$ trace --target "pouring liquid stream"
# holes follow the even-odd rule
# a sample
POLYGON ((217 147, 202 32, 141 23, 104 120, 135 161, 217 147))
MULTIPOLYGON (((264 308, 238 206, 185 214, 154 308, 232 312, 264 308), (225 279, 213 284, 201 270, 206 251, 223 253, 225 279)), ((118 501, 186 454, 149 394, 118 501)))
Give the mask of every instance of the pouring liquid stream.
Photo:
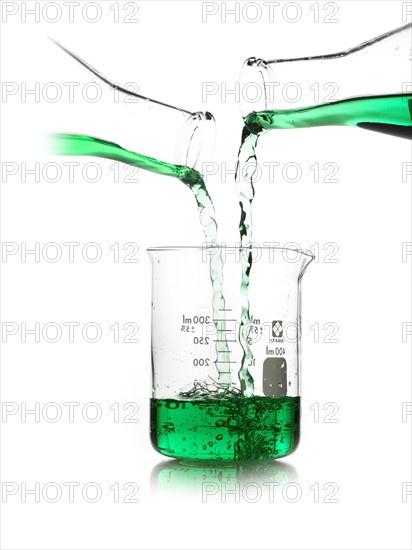
MULTIPOLYGON (((196 201, 200 219, 207 245, 211 247, 217 246, 218 242, 214 205, 206 187, 203 177, 197 170, 186 166, 167 163, 123 148, 115 143, 85 135, 62 133, 48 134, 50 149, 54 154, 65 155, 90 156, 110 159, 163 175, 177 178, 190 188, 194 195, 196 201)), ((210 254, 210 276, 213 294, 212 305, 214 319, 224 318, 225 302, 222 292, 223 272, 223 266, 220 252, 210 254)), ((219 365, 229 365, 229 358, 224 319, 215 323, 217 334, 216 350, 217 358, 215 363, 218 374, 217 386, 223 390, 230 386, 231 378, 230 370, 219 365)), ((203 387, 196 387, 195 396, 207 393, 207 386, 203 387)))

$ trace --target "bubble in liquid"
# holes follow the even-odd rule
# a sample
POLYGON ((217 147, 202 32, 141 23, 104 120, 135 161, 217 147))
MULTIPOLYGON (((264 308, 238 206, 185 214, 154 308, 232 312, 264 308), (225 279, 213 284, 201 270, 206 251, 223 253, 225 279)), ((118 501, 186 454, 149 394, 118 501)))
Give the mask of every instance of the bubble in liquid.
POLYGON ((221 440, 223 439, 223 435, 221 434, 220 434, 216 436, 215 439, 220 441, 221 440))

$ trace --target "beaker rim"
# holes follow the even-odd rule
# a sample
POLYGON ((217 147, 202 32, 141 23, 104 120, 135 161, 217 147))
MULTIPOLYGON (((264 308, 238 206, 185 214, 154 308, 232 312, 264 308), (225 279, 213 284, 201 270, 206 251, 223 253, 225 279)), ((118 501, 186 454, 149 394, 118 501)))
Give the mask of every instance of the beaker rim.
POLYGON ((209 244, 211 245, 197 246, 166 246, 150 247, 146 249, 147 252, 151 252, 196 251, 202 251, 206 249, 215 249, 232 251, 263 250, 280 251, 278 252, 289 251, 297 252, 314 260, 315 256, 310 250, 291 247, 265 246, 260 246, 252 245, 249 247, 245 246, 227 245, 217 245, 209 244))

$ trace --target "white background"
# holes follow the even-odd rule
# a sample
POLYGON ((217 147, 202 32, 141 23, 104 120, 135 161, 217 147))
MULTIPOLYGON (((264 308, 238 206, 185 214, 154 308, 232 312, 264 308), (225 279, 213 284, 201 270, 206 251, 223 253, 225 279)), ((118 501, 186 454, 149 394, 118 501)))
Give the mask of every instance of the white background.
MULTIPOLYGON (((61 21, 23 22, 21 8, 2 25, 2 79, 19 87, 2 102, 2 162, 15 163, 19 172, 2 183, 2 242, 17 243, 18 253, 3 258, 2 323, 17 323, 19 332, 2 345, 2 402, 15 403, 17 414, 2 417, 2 485, 10 483, 19 490, 2 504, 1 543, 3 549, 167 549, 171 548, 410 549, 410 496, 402 503, 402 484, 410 482, 410 418, 402 423, 402 403, 410 401, 410 339, 402 343, 402 323, 410 323, 410 256, 402 262, 402 242, 410 242, 410 177, 402 182, 402 163, 410 162, 410 142, 354 128, 327 128, 269 133, 260 140, 259 161, 297 162, 303 169, 299 183, 284 182, 280 171, 275 182, 262 181, 256 186, 254 242, 296 242, 304 248, 319 243, 319 259, 309 267, 303 282, 303 392, 302 441, 296 453, 264 470, 251 467, 243 479, 235 468, 174 468, 152 449, 149 440, 150 356, 150 265, 144 249, 148 246, 202 244, 202 234, 192 194, 179 181, 139 171, 138 182, 113 181, 112 161, 98 159, 102 176, 99 182, 86 181, 79 169, 92 160, 51 157, 43 148, 43 132, 67 129, 68 112, 72 128, 87 126, 88 110, 99 108, 108 141, 143 135, 137 116, 119 117, 119 105, 107 99, 92 107, 79 94, 70 106, 66 95, 55 103, 19 93, 39 82, 40 94, 48 82, 91 81, 90 77, 44 37, 56 38, 117 82, 137 82, 142 94, 191 110, 210 110, 218 122, 215 160, 233 169, 242 127, 239 106, 234 95, 202 97, 202 82, 213 82, 233 89, 243 61, 252 55, 266 59, 332 53, 357 44, 403 24, 403 2, 338 2, 337 23, 323 23, 324 4, 320 3, 320 22, 314 23, 313 2, 300 2, 301 18, 293 24, 282 17, 282 2, 272 23, 263 4, 261 21, 253 23, 230 16, 222 23, 222 11, 202 22, 202 2, 155 2, 119 3, 120 22, 115 23, 112 2, 100 2, 101 18, 97 23, 86 22, 78 10, 71 24, 65 9, 61 21), (103 338, 93 345, 77 334, 72 344, 66 331, 56 344, 30 336, 22 343, 21 325, 71 322, 100 324, 103 338), (46 176, 22 178, 23 161, 30 167, 79 160, 74 182, 70 183, 66 171, 55 184, 46 176), (22 262, 22 242, 32 249, 35 243, 59 242, 64 256, 55 263, 29 256, 22 262), (58 483, 64 493, 56 504, 29 494, 22 503, 22 483, 31 489, 36 484, 58 483), (53 424, 46 415, 21 417, 21 407, 33 408, 35 404, 60 403, 64 417, 53 424), (132 343, 114 342, 110 325, 137 323, 139 343, 132 343), (313 182, 312 164, 338 163, 338 183, 313 182), (103 251, 101 260, 93 264, 82 258, 81 249, 88 242, 97 242, 103 251), (103 419, 92 424, 82 417, 81 408, 92 401, 100 405, 103 419), (82 497, 81 488, 91 481, 101 486, 102 497, 93 504, 82 497), (290 493, 277 492, 272 503, 266 481, 292 482, 290 493), (225 494, 219 480, 238 479, 239 499, 225 494), (138 243, 137 263, 124 263, 124 243, 138 243), (338 343, 324 343, 327 322, 339 325, 338 343), (124 422, 123 404, 137 403, 137 423, 124 422), (206 502, 201 488, 203 480, 217 484, 218 493, 206 502), (127 481, 139 487, 134 503, 123 503, 127 481), (326 403, 337 403, 336 423, 325 423, 326 403), (327 482, 337 484, 336 503, 325 502, 327 482), (325 262, 327 243, 337 243, 336 263, 325 262), (71 504, 63 482, 80 483, 71 504), (80 242, 72 264, 64 242, 80 242), (65 402, 80 402, 71 424, 65 402), (122 21, 138 4, 137 23, 122 21), (114 502, 113 484, 120 483, 120 502, 114 502), (120 245, 120 262, 115 262, 111 245, 120 245), (113 403, 120 405, 120 422, 114 422, 113 403), (316 343, 312 326, 319 322, 321 340, 316 343), (313 485, 319 483, 321 501, 315 503, 313 485), (299 501, 291 502, 296 486, 302 493, 299 501), (252 502, 256 485, 262 493, 258 502, 252 502), (245 480, 254 484, 249 494, 243 492, 245 480)), ((237 242, 238 204, 233 176, 222 182, 221 173, 207 179, 216 207, 222 241, 237 242)), ((161 126, 145 130, 150 137, 163 135, 161 126)), ((361 71, 352 75, 354 96, 361 71)))

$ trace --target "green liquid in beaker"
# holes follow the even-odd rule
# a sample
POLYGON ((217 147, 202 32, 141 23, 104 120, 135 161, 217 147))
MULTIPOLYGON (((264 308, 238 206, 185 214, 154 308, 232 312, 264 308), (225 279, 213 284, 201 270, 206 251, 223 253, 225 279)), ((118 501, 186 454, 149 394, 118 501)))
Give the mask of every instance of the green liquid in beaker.
POLYGON ((282 110, 272 110, 252 113, 243 119, 248 130, 256 134, 263 131, 273 129, 283 129, 338 125, 355 126, 405 138, 412 139, 412 96, 408 94, 354 98, 300 109, 282 110))
POLYGON ((299 441, 300 397, 253 397, 245 398, 240 396, 232 399, 205 399, 188 401, 171 399, 151 399, 151 440, 155 449, 166 456, 198 460, 264 460, 283 457, 295 450, 299 441))

